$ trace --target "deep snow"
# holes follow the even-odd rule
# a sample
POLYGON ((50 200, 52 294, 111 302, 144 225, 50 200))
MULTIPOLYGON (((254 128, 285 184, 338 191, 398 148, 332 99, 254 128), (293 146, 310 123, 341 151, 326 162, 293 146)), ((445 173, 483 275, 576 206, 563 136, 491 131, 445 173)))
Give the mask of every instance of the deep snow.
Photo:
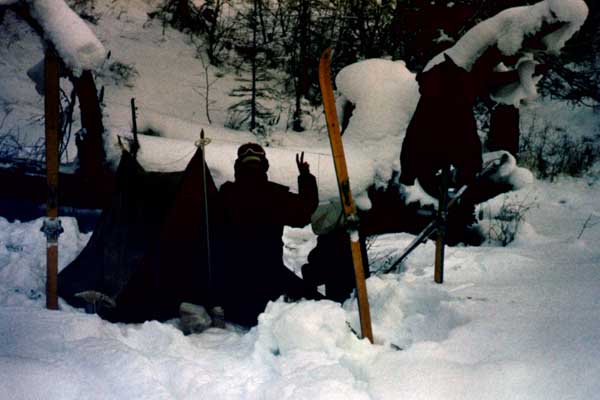
MULTIPOLYGON (((149 322, 137 325, 112 324, 61 303, 61 311, 44 310, 45 239, 40 231, 41 220, 23 223, 0 222, 0 399, 152 398, 291 399, 506 399, 591 399, 600 389, 597 377, 600 373, 600 249, 595 245, 600 239, 600 187, 583 179, 563 179, 553 184, 542 182, 511 195, 514 202, 537 199, 514 243, 504 248, 492 243, 479 248, 448 248, 444 285, 433 284, 433 243, 421 246, 407 259, 398 273, 370 277, 368 284, 376 345, 357 339, 346 323, 359 327, 355 301, 348 300, 343 307, 330 301, 273 302, 261 316, 258 326, 246 333, 230 325, 226 331, 212 328, 199 335, 183 336, 175 320, 168 323, 149 322), (591 216, 591 222, 577 240, 586 219, 591 216)), ((374 270, 399 253, 413 238, 407 234, 390 234, 373 238, 368 255, 374 270)), ((286 230, 286 263, 298 270, 316 239, 309 229, 286 230)), ((60 268, 64 267, 84 245, 89 236, 78 233, 74 219, 63 218, 66 231, 60 239, 60 268)))

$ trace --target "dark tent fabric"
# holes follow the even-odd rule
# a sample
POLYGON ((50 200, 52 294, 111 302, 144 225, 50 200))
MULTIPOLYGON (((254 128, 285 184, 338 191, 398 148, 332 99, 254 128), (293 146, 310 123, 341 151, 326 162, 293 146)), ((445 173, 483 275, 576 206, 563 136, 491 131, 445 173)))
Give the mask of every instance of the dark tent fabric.
POLYGON ((178 316, 179 303, 186 301, 201 304, 210 303, 212 274, 209 270, 203 175, 206 175, 206 187, 210 226, 218 225, 221 214, 216 200, 217 189, 199 149, 189 163, 185 171, 172 173, 146 172, 129 153, 123 153, 117 173, 117 182, 111 206, 104 210, 88 243, 78 257, 59 274, 58 289, 60 296, 73 306, 84 307, 86 302, 74 295, 80 292, 92 290, 103 293, 116 301, 116 308, 99 307, 98 312, 102 317, 112 321, 137 322, 154 319, 163 320, 178 316))

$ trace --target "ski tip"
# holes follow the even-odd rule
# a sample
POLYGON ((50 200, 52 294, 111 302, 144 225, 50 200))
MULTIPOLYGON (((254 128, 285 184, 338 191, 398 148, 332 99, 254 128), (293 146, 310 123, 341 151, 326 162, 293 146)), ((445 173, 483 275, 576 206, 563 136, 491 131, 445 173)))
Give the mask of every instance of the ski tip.
POLYGON ((323 52, 321 56, 321 59, 330 59, 332 54, 332 49, 331 47, 327 47, 323 52))

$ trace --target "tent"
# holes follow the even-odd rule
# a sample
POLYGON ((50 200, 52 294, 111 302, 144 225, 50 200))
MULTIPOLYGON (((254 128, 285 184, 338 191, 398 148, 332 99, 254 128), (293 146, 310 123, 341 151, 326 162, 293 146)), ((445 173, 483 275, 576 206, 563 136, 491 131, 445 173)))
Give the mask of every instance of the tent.
POLYGON ((96 311, 105 319, 121 322, 140 322, 153 319, 164 320, 178 316, 179 304, 184 301, 199 304, 211 303, 211 264, 209 260, 209 239, 213 231, 207 229, 207 215, 210 227, 217 225, 221 214, 216 200, 217 189, 203 158, 202 150, 198 149, 184 172, 162 173, 145 171, 128 152, 123 153, 117 172, 115 189, 111 204, 104 210, 88 243, 76 259, 60 272, 58 279, 58 292, 62 298, 75 307, 85 307, 87 302, 77 294, 92 291, 101 293, 115 302, 113 307, 99 306, 96 311), (206 203, 204 196, 206 187, 206 203))

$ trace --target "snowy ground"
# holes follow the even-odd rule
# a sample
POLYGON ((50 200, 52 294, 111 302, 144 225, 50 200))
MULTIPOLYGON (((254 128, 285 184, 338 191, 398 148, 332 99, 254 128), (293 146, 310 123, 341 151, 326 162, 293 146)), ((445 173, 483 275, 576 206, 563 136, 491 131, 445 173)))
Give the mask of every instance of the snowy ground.
MULTIPOLYGON (((356 304, 351 300, 342 306, 329 302, 271 303, 256 328, 244 333, 230 325, 227 330, 211 329, 201 334, 184 336, 175 322, 132 325, 111 324, 61 303, 61 311, 45 311, 45 239, 39 231, 42 221, 10 223, 0 216, 0 399, 217 399, 592 399, 600 392, 600 304, 597 296, 600 289, 600 187, 597 178, 562 179, 555 183, 537 182, 521 191, 497 198, 481 207, 482 223, 493 233, 502 228, 487 218, 509 202, 530 209, 513 243, 503 248, 496 241, 479 248, 448 248, 445 284, 433 284, 433 244, 421 245, 396 274, 370 277, 368 284, 376 345, 358 340, 347 324, 358 330, 356 304)), ((218 183, 231 178, 236 145, 254 138, 250 133, 222 129, 230 99, 227 93, 237 85, 233 71, 209 71, 211 78, 219 77, 210 98, 215 101, 211 125, 204 114, 202 96, 195 91, 203 82, 203 67, 188 37, 146 17, 159 3, 154 0, 95 1, 100 23, 92 28, 112 56, 96 80, 106 86, 106 125, 114 134, 130 130, 129 98, 137 98, 140 131, 151 126, 167 138, 145 138, 139 158, 150 169, 183 169, 192 154, 199 129, 203 126, 213 139, 207 159, 218 183), (137 74, 125 83, 108 68, 112 61, 135 67, 137 74)), ((41 59, 41 44, 35 35, 8 12, 0 26, 0 35, 9 44, 0 47, 0 133, 17 133, 24 142, 35 141, 42 131, 43 101, 24 72, 41 59)), ((294 152, 304 150, 319 181, 322 198, 337 194, 322 120, 316 119, 311 129, 299 136, 276 130, 268 151, 273 181, 293 182, 295 178, 294 152)), ((598 134, 597 114, 574 110, 557 103, 540 103, 540 108, 523 113, 525 121, 537 119, 566 127, 571 135, 598 134)), ((376 147, 361 144, 347 149, 353 186, 364 189, 377 173, 384 177, 390 170, 378 170, 376 147)), ((369 254, 374 271, 401 252, 413 237, 407 234, 391 234, 372 239, 369 254)), ((310 229, 286 231, 286 263, 298 271, 316 240, 310 229)), ((63 218, 64 233, 60 239, 60 268, 64 268, 81 250, 91 235, 80 233, 74 219, 63 218)), ((365 121, 370 131, 390 121, 365 121)), ((397 65, 379 63, 380 67, 400 70, 397 65)), ((404 95, 402 99, 414 105, 417 99, 404 95)), ((386 148, 390 160, 398 149, 386 148)))
MULTIPOLYGON (((61 312, 44 310, 44 236, 38 231, 42 221, 9 223, 0 217, 0 399, 102 399, 199 398, 214 399, 593 399, 600 389, 600 304, 597 297, 600 289, 600 204, 600 185, 581 179, 564 179, 554 185, 541 182, 511 197, 535 202, 513 244, 505 248, 490 244, 477 248, 456 247, 447 250, 446 281, 442 286, 432 282, 433 244, 422 246, 406 261, 399 273, 369 278, 368 283, 376 345, 356 339, 346 322, 359 329, 355 302, 349 301, 343 306, 330 302, 271 303, 256 328, 244 333, 230 326, 227 330, 210 329, 203 333, 184 337, 174 321, 167 323, 150 322, 139 325, 112 324, 61 303, 61 312), (589 216, 587 228, 580 233, 589 216)), ((406 234, 381 235, 372 241, 369 257, 375 269, 409 243, 413 236, 406 234)), ((286 234, 286 263, 298 268, 315 241, 309 230, 289 230, 286 234)), ((84 245, 89 236, 79 234, 73 219, 64 219, 66 231, 60 241, 60 268, 64 267, 84 245)))

